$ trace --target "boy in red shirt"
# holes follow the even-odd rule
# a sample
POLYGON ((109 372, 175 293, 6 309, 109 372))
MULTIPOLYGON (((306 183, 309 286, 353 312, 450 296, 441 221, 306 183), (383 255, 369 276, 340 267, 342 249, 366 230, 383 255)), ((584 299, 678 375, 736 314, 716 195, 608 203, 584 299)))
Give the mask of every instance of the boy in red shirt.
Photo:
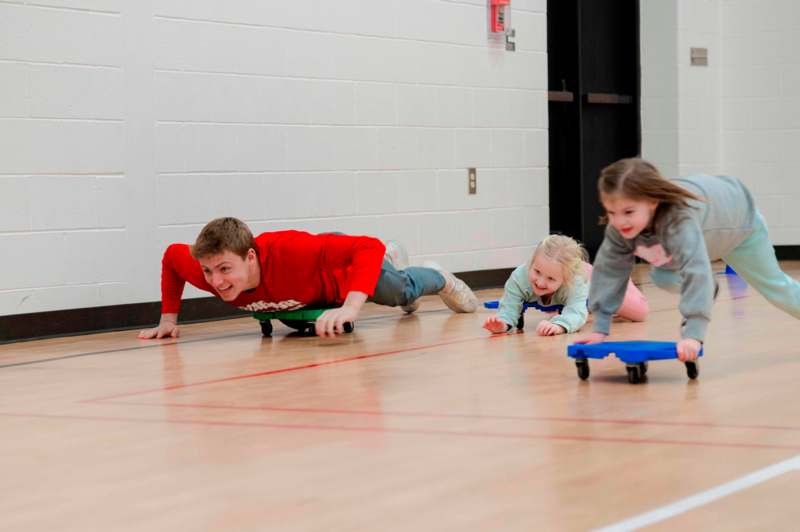
POLYGON ((162 262, 162 315, 158 326, 138 333, 141 339, 179 337, 177 318, 185 282, 220 297, 223 301, 248 311, 289 311, 312 305, 339 305, 324 312, 315 322, 318 336, 332 336, 343 332, 344 323, 353 322, 367 299, 383 305, 400 306, 409 313, 417 309, 419 296, 438 293, 448 307, 457 312, 474 312, 478 305, 477 297, 465 283, 433 262, 426 267, 406 267, 407 255, 402 247, 392 242, 387 246, 374 237, 333 234, 314 235, 299 231, 265 232, 254 238, 248 226, 237 218, 212 219, 201 231, 194 245, 172 244, 166 249, 162 262))

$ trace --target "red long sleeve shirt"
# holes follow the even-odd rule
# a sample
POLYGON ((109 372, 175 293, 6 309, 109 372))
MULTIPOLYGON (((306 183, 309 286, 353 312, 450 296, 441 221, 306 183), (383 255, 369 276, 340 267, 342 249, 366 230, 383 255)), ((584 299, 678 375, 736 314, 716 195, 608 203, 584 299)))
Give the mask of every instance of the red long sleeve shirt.
MULTIPOLYGON (((302 231, 289 230, 263 233, 255 238, 257 255, 260 267, 261 281, 255 289, 243 292, 229 303, 247 311, 264 311, 293 310, 309 305, 340 305, 350 291, 360 291, 372 296, 380 274, 385 248, 381 241, 373 237, 330 234, 313 235, 302 231)), ((212 286, 206 282, 201 266, 191 255, 188 244, 171 244, 163 255, 161 284, 162 298, 162 313, 178 313, 186 281, 199 289, 218 295, 212 286)))

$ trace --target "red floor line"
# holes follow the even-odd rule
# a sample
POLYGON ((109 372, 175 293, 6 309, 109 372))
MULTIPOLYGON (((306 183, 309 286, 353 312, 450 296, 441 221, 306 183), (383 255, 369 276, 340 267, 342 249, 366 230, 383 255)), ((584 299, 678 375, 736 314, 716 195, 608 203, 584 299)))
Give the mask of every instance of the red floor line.
POLYGON ((800 450, 800 443, 795 445, 688 440, 641 439, 567 435, 549 435, 545 434, 439 430, 435 429, 393 429, 389 428, 336 426, 305 424, 292 424, 174 419, 127 418, 123 417, 43 414, 0 412, 0 416, 6 417, 95 421, 104 421, 138 423, 191 425, 210 427, 246 427, 291 430, 326 431, 435 436, 450 436, 530 440, 620 443, 647 445, 665 445, 695 447, 756 449, 774 450, 779 449, 796 451, 800 450))
POLYGON ((292 367, 234 376, 191 383, 169 386, 94 398, 81 401, 82 403, 107 401, 108 400, 157 392, 172 391, 192 387, 274 375, 315 368, 355 361, 428 349, 461 343, 471 342, 477 340, 488 340, 502 335, 482 336, 461 339, 381 352, 369 353, 338 359, 292 367))
POLYGON ((643 426, 665 426, 734 429, 798 432, 800 427, 772 425, 755 425, 700 422, 660 421, 637 419, 615 419, 568 417, 499 415, 468 414, 390 411, 353 410, 341 409, 278 407, 200 404, 163 402, 153 403, 130 401, 104 401, 105 404, 117 405, 197 409, 243 411, 257 411, 283 413, 360 415, 367 416, 448 419, 515 421, 563 422, 595 424, 613 424, 643 426))

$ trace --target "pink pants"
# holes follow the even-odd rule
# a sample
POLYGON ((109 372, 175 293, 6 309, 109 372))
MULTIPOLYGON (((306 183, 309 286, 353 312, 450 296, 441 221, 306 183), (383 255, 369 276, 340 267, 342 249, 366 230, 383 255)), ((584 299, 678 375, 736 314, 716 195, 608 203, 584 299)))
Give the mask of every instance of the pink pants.
MULTIPOLYGON (((617 312, 617 316, 633 321, 640 322, 645 320, 649 311, 649 306, 647 300, 637 287, 633 283, 629 278, 623 302, 617 312)), ((589 263, 585 263, 585 269, 588 276, 591 277, 592 267, 589 263)))

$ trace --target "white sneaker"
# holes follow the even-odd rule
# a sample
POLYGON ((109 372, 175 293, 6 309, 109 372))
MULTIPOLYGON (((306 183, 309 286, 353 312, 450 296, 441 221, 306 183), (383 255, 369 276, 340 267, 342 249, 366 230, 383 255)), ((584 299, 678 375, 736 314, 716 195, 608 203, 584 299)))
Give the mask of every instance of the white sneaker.
MULTIPOLYGON (((406 269, 409 265, 409 260, 407 251, 403 245, 396 241, 392 240, 385 241, 386 250, 384 258, 393 265, 396 270, 401 271, 406 269)), ((409 314, 414 312, 419 308, 420 304, 418 300, 416 300, 408 305, 401 306, 402 310, 409 314)))
POLYGON ((409 260, 407 251, 402 244, 393 240, 388 240, 384 243, 386 248, 385 255, 385 259, 389 261, 397 270, 405 270, 409 265, 409 260))
POLYGON ((445 304, 453 311, 459 313, 470 313, 475 312, 479 305, 479 300, 472 290, 463 281, 441 267, 438 263, 431 261, 426 261, 422 266, 436 270, 445 278, 445 285, 439 293, 439 295, 445 304))

